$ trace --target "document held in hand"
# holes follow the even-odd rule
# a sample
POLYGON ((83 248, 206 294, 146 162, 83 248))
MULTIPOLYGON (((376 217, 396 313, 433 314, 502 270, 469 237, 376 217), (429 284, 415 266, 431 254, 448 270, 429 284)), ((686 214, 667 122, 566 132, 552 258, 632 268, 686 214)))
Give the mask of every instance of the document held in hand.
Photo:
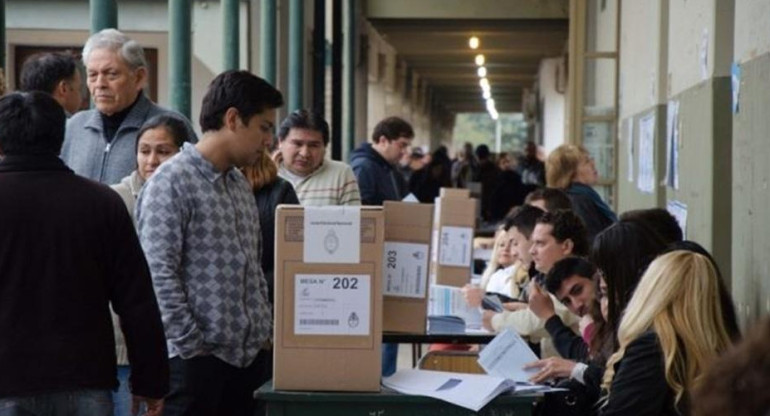
POLYGON ((495 337, 479 354, 478 362, 485 371, 490 375, 510 379, 516 382, 525 383, 529 381, 529 377, 537 373, 537 369, 524 370, 524 365, 538 360, 537 356, 533 352, 519 334, 511 330, 505 330, 495 337))

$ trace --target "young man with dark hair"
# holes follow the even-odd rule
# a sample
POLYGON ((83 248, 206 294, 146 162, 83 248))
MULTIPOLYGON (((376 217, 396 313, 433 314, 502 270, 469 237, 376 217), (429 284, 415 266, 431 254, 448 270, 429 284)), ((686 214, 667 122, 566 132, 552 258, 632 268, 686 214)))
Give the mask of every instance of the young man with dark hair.
POLYGON ((555 188, 538 188, 527 195, 525 199, 525 204, 536 206, 541 209, 548 212, 559 210, 570 210, 572 207, 571 202, 566 193, 559 189, 555 188))
MULTIPOLYGON (((528 307, 517 311, 505 311, 497 314, 491 311, 485 311, 483 317, 483 323, 486 328, 498 332, 507 329, 513 329, 523 336, 528 337, 531 343, 541 343, 541 355, 546 356, 552 356, 556 354, 548 334, 544 327, 545 322, 532 312, 528 307)), ((536 207, 525 205, 518 209, 506 222, 506 226, 510 226, 508 233, 512 238, 511 250, 517 252, 519 261, 528 263, 531 279, 535 279, 539 276, 534 266, 531 249, 533 245, 534 230, 541 217, 548 214, 536 207)), ((557 313, 568 325, 576 328, 579 319, 564 306, 557 302, 558 308, 557 313)))
POLYGON ((406 121, 397 117, 390 117, 381 121, 375 126, 371 143, 364 143, 351 154, 351 166, 357 179, 363 205, 380 205, 387 200, 400 200, 408 194, 408 186, 406 182, 397 170, 398 161, 406 154, 414 136, 412 128, 406 121))
POLYGON ((78 111, 82 103, 82 89, 81 72, 78 67, 76 58, 70 53, 51 52, 35 54, 26 59, 22 67, 20 75, 20 91, 40 91, 48 93, 62 106, 68 115, 72 115, 78 111))
POLYGON ((582 221, 574 212, 566 210, 558 210, 553 212, 547 212, 538 219, 532 236, 533 244, 531 252, 536 269, 543 274, 547 273, 556 261, 571 255, 586 257, 589 250, 585 227, 582 221))
POLYGON ((355 205, 360 205, 361 201, 357 181, 350 167, 344 163, 325 158, 326 148, 329 142, 329 126, 320 114, 307 110, 301 109, 293 112, 282 121, 278 132, 279 150, 277 154, 278 174, 293 185, 302 206, 355 205))
POLYGON ((168 391, 168 362, 162 324, 146 261, 129 215, 120 197, 107 187, 75 175, 58 157, 63 142, 66 118, 62 108, 47 92, 12 93, 0 99, 0 148, 4 157, 0 161, 0 294, 0 414, 39 414, 112 415, 113 411, 111 392, 117 385, 114 336, 109 304, 121 319, 121 330, 125 337, 132 373, 131 389, 135 406, 145 402, 148 415, 159 416, 163 408, 163 398, 168 391))
POLYGON ((165 327, 171 366, 171 393, 167 396, 165 415, 253 415, 255 407, 253 393, 266 379, 272 319, 266 283, 260 266, 261 238, 258 211, 250 185, 238 168, 253 164, 265 150, 265 144, 273 133, 276 108, 283 105, 282 95, 267 82, 245 71, 226 71, 211 82, 203 99, 200 120, 203 136, 197 144, 186 143, 178 155, 161 165, 145 185, 137 202, 137 226, 149 263, 165 327))

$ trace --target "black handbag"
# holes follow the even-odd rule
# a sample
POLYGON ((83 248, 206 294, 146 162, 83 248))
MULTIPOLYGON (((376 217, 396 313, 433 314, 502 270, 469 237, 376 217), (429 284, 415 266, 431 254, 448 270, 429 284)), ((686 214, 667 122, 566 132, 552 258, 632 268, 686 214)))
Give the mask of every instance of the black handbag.
POLYGON ((564 379, 557 383, 554 387, 568 389, 565 391, 553 392, 544 394, 543 400, 538 403, 534 408, 533 415, 542 416, 589 416, 595 414, 593 403, 597 401, 584 385, 574 380, 568 379, 564 379))

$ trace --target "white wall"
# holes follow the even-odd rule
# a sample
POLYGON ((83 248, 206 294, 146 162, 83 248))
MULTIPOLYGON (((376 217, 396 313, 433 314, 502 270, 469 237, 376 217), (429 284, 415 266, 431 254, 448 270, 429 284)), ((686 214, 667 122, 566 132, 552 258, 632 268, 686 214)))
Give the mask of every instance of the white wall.
POLYGON ((770 1, 766 0, 740 0, 735 2, 735 15, 734 48, 735 60, 741 63, 752 59, 766 53, 770 52, 770 38, 768 28, 768 24, 770 20, 770 1))
POLYGON ((620 59, 620 84, 619 95, 620 119, 624 119, 655 106, 666 102, 667 92, 665 88, 667 75, 666 56, 661 54, 661 33, 659 29, 661 24, 662 12, 668 13, 667 9, 663 11, 660 0, 653 1, 637 2, 632 1, 624 2, 621 12, 621 26, 623 30, 621 34, 620 59))
MULTIPOLYGON (((539 95, 538 99, 542 108, 543 116, 542 125, 544 141, 543 146, 547 153, 554 149, 565 142, 564 134, 565 112, 565 94, 557 92, 556 87, 556 79, 557 69, 563 62, 562 57, 542 59, 538 73, 539 95)), ((564 86, 566 91, 566 82, 564 86)))
MULTIPOLYGON (((669 0, 669 43, 668 60, 669 64, 670 96, 676 95, 708 78, 729 75, 732 58, 731 43, 727 45, 720 44, 718 48, 720 53, 715 54, 715 25, 725 29, 724 19, 732 20, 732 14, 726 17, 721 8, 724 4, 718 0, 701 0, 697 1, 669 0), (705 77, 702 73, 701 50, 707 50, 705 77), (716 25, 718 19, 720 24, 716 25)), ((746 0, 741 0, 735 2, 737 6, 746 0)), ((720 37, 725 40, 730 37, 720 37)))

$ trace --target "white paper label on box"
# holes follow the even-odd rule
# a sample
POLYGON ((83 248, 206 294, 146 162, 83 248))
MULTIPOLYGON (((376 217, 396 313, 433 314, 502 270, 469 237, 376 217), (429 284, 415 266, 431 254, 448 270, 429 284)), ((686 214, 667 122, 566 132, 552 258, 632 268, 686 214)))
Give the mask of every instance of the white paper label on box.
POLYGON ((428 258, 428 244, 423 244, 392 242, 385 242, 384 246, 383 269, 383 294, 388 295, 415 298, 424 298, 426 293, 428 258))
POLYGON ((295 294, 294 334, 299 335, 370 335, 371 286, 371 275, 338 275, 296 274, 295 279, 295 294))
POLYGON ((326 207, 305 207, 304 228, 303 261, 307 263, 359 263, 360 259, 361 229, 361 218, 360 207, 342 206, 328 206, 326 207))
POLYGON ((439 238, 439 265, 452 266, 468 267, 471 263, 473 229, 469 227, 442 226, 439 238))

